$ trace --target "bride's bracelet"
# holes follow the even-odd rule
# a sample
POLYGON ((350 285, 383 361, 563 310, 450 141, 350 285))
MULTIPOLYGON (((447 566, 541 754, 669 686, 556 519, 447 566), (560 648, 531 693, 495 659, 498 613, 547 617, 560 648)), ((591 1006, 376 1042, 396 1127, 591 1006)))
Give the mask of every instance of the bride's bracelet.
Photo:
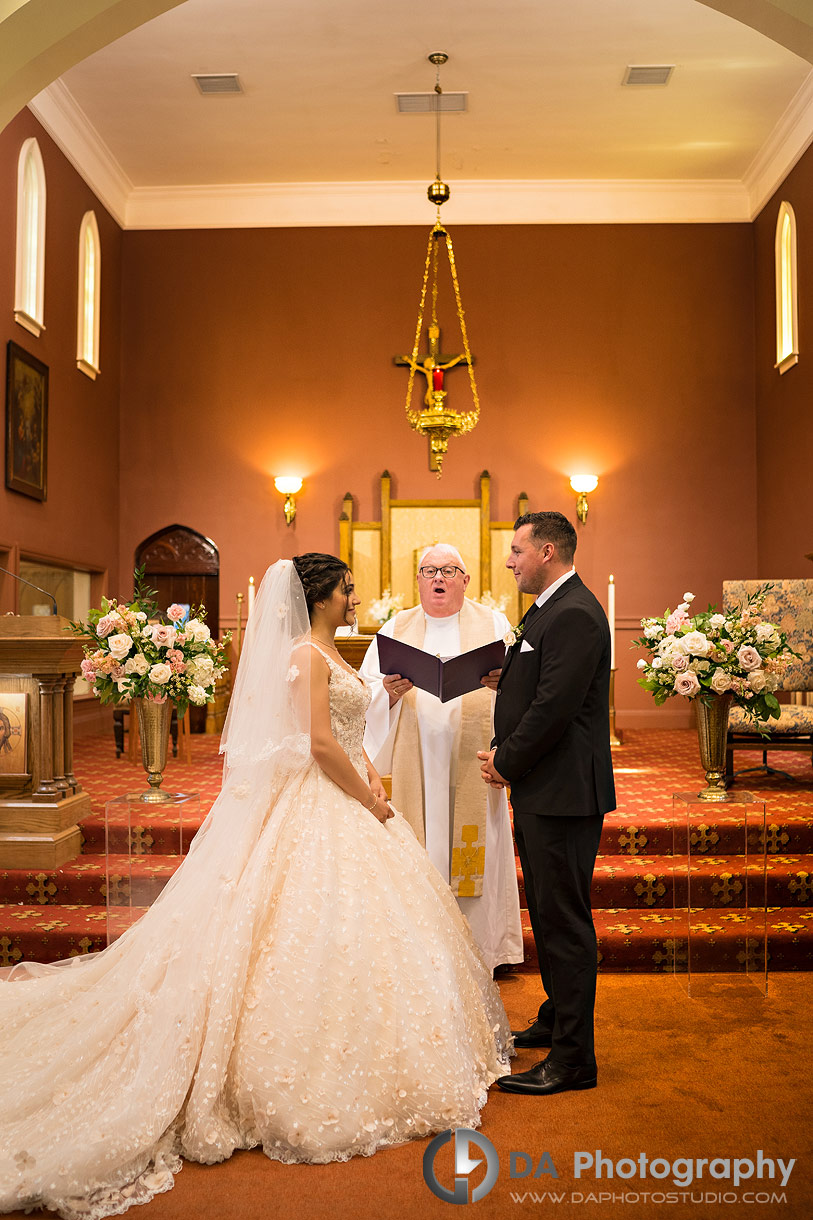
POLYGON ((377 795, 375 795, 374 800, 372 805, 368 807, 368 811, 372 813, 378 805, 379 799, 377 795))

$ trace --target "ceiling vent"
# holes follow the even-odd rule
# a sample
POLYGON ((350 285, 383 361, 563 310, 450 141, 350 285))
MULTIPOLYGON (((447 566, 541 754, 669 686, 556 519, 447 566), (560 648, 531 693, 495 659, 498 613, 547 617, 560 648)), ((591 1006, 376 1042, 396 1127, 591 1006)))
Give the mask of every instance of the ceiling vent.
POLYGON ((202 94, 209 95, 243 94, 243 90, 238 75, 234 73, 230 74, 191 74, 202 94))
POLYGON ((468 92, 445 92, 439 95, 433 91, 418 93, 395 93, 398 113, 405 114, 434 113, 436 109, 436 98, 440 101, 440 113, 467 113, 468 92))
POLYGON ((622 85, 666 85, 669 81, 675 65, 629 65, 626 69, 622 85))

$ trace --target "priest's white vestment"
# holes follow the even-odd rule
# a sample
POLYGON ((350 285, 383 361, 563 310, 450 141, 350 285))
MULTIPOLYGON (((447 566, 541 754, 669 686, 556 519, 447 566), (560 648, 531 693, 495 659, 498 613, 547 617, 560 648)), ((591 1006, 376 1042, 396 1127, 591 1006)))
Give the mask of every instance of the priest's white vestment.
MULTIPOLYGON (((458 903, 468 922, 488 968, 523 961, 523 945, 515 859, 506 791, 488 788, 487 795, 485 862, 481 897, 457 897, 458 903)), ((416 687, 410 694, 415 697, 421 758, 414 761, 422 766, 426 851, 443 877, 449 881, 462 700, 458 698, 445 703, 416 687)), ((359 670, 373 691, 364 741, 365 750, 379 773, 390 774, 403 700, 399 700, 391 710, 379 663, 377 644, 373 640, 359 670)), ((446 658, 461 654, 459 614, 438 618, 425 615, 424 651, 446 658)), ((511 626, 503 614, 493 610, 494 639, 502 639, 511 626)), ((383 625, 381 633, 395 638, 398 615, 383 625)), ((490 749, 490 739, 478 745, 482 750, 490 749)))

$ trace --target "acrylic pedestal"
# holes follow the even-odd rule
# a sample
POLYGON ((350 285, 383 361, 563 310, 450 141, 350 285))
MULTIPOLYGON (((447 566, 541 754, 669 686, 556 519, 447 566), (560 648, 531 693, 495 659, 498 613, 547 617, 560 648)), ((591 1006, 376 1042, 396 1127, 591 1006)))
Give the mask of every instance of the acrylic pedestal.
POLYGON ((105 806, 105 884, 107 923, 107 945, 111 944, 131 926, 158 897, 179 866, 200 824, 200 792, 165 794, 166 798, 158 804, 144 799, 141 793, 124 794, 107 802, 105 806), (145 850, 151 838, 150 831, 160 821, 164 854, 151 854, 145 850))
POLYGON ((766 809, 764 800, 746 791, 715 801, 703 800, 696 794, 681 793, 673 795, 673 906, 675 915, 674 972, 690 997, 703 977, 711 973, 739 977, 768 994, 766 809))

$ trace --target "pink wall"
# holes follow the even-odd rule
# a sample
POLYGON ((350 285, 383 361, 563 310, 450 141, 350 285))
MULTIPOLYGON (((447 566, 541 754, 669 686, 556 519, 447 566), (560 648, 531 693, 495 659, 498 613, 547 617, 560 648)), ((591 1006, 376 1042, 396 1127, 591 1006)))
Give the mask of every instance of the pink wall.
MULTIPOLYGON (((755 483, 752 230, 748 225, 692 226, 620 226, 460 227, 454 239, 482 406, 481 422, 470 436, 452 442, 441 482, 427 470, 426 443, 409 430, 404 419, 405 372, 391 358, 411 346, 428 228, 125 232, 122 392, 121 579, 126 580, 138 540, 176 520, 210 535, 222 549, 221 619, 231 619, 235 593, 276 558, 309 549, 336 550, 342 495, 353 492, 359 519, 378 518, 378 477, 386 467, 394 476, 394 495, 402 497, 472 497, 482 468, 493 474, 493 516, 511 519, 519 491, 528 491, 532 506, 575 510, 567 475, 580 467, 601 475, 577 554, 581 574, 604 597, 608 573, 615 573, 621 647, 618 706, 650 718, 656 712, 635 685, 635 658, 623 644, 637 632, 639 616, 674 606, 689 586, 701 602, 719 599, 721 580, 756 565, 756 513, 753 496, 738 494, 755 483), (286 528, 271 476, 291 469, 307 479, 294 528, 286 528)), ((467 402, 466 373, 458 369, 446 379, 452 402, 467 402)), ((440 310, 447 351, 458 347, 451 305, 440 310)), ((657 718, 687 717, 676 703, 657 718)))
POLYGON ((813 553, 813 508, 810 503, 813 457, 813 175, 813 150, 807 152, 754 222, 756 259, 756 412, 758 471, 757 485, 759 578, 813 577, 813 564, 804 556, 813 553), (774 245, 778 209, 783 200, 792 204, 797 222, 798 296, 800 361, 782 375, 774 368, 776 357, 774 245))
MULTIPOLYGON (((49 366, 47 498, 43 503, 5 488, 5 477, 0 478, 0 545, 16 544, 24 554, 61 558, 72 563, 116 571, 118 562, 119 471, 118 467, 121 258, 121 230, 30 113, 26 109, 0 133, 0 280, 2 364, 4 370, 6 341, 11 340, 49 366), (37 138, 43 158, 46 182, 45 328, 39 339, 16 323, 13 316, 15 260, 17 165, 21 146, 30 135, 37 138), (76 325, 78 286, 78 243, 81 218, 91 207, 95 211, 100 234, 102 275, 100 337, 101 375, 93 382, 76 368, 76 325)), ((12 608, 11 582, 5 581, 0 609, 12 608)), ((5 464, 5 429, 2 456, 5 464)))
MULTIPOLYGON (((121 232, 27 111, 0 135, 0 288, 8 304, 3 332, 51 367, 49 497, 44 505, 0 488, 0 545, 110 568, 109 593, 128 593, 134 548, 143 537, 177 520, 210 535, 222 550, 221 619, 233 618, 235 593, 277 557, 315 548, 336 550, 342 496, 352 491, 361 520, 378 517, 378 478, 385 467, 392 472, 396 497, 471 497, 484 467, 492 473, 493 516, 511 518, 519 491, 528 491, 532 507, 575 508, 566 476, 578 467, 593 469, 601 480, 580 538, 579 571, 603 598, 609 572, 617 577, 620 668, 617 701, 620 723, 686 722, 683 704, 656 711, 635 682, 635 654, 625 649, 643 614, 660 612, 691 588, 700 603, 718 600, 726 576, 809 574, 810 514, 791 506, 793 481, 805 488, 811 447, 810 374, 805 359, 781 379, 773 370, 773 230, 779 197, 790 198, 800 223, 799 266, 801 282, 812 279, 813 246, 804 238, 813 190, 813 154, 807 154, 754 225, 463 227, 453 232, 482 405, 482 419, 471 436, 452 442, 441 482, 427 470, 425 443, 408 429, 402 411, 407 376, 391 359, 411 345, 429 222, 425 228, 121 232), (16 159, 27 135, 39 137, 48 177, 47 331, 36 341, 12 321, 16 159), (77 244, 80 216, 94 206, 103 248, 102 376, 93 384, 74 368, 77 244), (271 476, 291 469, 306 476, 295 527, 286 528, 271 476)), ((446 380, 452 403, 469 405, 465 371, 457 369, 446 380)), ((459 349, 449 295, 440 310, 446 349, 459 349)), ((802 345, 810 318, 800 291, 802 345)))

